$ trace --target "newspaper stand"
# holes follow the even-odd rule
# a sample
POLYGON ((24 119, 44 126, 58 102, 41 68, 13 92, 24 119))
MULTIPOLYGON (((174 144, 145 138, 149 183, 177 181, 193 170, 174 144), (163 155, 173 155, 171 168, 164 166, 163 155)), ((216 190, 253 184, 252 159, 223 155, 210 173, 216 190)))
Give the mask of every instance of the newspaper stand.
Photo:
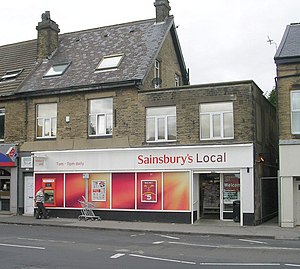
POLYGON ((92 209, 95 207, 94 204, 91 203, 87 201, 87 199, 83 196, 82 195, 82 200, 79 200, 80 203, 82 207, 81 212, 82 213, 78 216, 78 220, 101 220, 101 218, 100 217, 95 215, 92 209))

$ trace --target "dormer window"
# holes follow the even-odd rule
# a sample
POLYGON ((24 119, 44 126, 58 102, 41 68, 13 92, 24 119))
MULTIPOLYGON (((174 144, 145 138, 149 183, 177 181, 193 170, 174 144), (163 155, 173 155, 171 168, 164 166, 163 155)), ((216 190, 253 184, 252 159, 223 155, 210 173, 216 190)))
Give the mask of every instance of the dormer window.
POLYGON ((96 69, 96 71, 99 71, 114 70, 118 68, 124 56, 124 54, 116 54, 114 55, 104 56, 98 65, 96 69))
POLYGON ((1 82, 14 80, 15 79, 22 73, 23 69, 17 69, 15 70, 11 70, 6 72, 5 75, 3 75, 0 79, 1 82))
POLYGON ((65 73, 67 69, 70 65, 72 63, 64 63, 62 64, 55 64, 51 66, 51 67, 43 77, 50 77, 61 76, 65 73))

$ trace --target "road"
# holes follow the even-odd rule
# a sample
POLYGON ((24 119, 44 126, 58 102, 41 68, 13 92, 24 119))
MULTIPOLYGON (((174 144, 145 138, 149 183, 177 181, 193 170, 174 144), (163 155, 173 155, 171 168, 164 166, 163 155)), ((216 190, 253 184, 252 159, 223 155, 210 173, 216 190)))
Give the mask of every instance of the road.
POLYGON ((132 269, 141 268, 145 269, 162 268, 170 268, 174 269, 181 268, 219 269, 228 268, 300 268, 300 240, 279 240, 256 238, 245 238, 173 234, 143 233, 124 231, 104 230, 39 226, 0 224, 0 269, 51 269, 56 268, 63 269, 86 268, 91 269, 128 268, 132 269))

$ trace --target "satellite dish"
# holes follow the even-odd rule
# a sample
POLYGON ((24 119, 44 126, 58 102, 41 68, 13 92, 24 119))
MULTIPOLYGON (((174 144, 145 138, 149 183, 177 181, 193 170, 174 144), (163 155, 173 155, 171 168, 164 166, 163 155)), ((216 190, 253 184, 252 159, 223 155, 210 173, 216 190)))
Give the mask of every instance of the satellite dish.
POLYGON ((154 88, 161 85, 162 83, 162 79, 160 78, 154 78, 152 81, 152 85, 154 88))

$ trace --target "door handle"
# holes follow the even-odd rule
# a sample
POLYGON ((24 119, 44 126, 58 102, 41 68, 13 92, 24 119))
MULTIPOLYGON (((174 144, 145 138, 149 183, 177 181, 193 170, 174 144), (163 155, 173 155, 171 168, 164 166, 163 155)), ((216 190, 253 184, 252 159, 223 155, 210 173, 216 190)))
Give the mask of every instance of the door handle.
POLYGON ((29 196, 29 198, 33 198, 33 196, 29 196))

